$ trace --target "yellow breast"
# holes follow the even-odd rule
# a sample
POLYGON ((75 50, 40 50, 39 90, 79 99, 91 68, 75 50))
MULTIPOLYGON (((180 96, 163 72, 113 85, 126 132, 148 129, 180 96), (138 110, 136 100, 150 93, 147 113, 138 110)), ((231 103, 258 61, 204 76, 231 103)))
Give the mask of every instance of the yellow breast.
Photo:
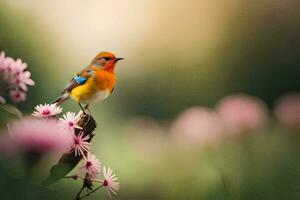
POLYGON ((108 97, 114 87, 115 83, 115 75, 111 73, 101 69, 98 69, 96 72, 92 77, 88 79, 86 83, 75 88, 70 92, 70 95, 75 101, 84 103, 88 104, 93 103, 98 101, 102 101, 108 97))

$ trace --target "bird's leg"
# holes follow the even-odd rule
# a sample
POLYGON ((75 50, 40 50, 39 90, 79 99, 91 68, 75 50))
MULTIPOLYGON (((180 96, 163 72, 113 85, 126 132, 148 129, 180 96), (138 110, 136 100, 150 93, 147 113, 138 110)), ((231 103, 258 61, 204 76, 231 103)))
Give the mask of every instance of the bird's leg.
POLYGON ((90 116, 91 114, 91 112, 89 108, 89 104, 87 104, 84 108, 89 111, 90 116))
POLYGON ((83 114, 85 114, 86 116, 86 114, 85 110, 79 102, 78 103, 78 104, 83 112, 83 114))

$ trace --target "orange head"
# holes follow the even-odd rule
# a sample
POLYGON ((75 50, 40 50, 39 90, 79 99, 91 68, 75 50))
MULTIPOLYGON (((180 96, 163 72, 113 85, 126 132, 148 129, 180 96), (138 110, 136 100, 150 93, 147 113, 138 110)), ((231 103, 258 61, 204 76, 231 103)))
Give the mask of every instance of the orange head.
POLYGON ((96 55, 96 56, 91 63, 91 65, 95 65, 101 67, 105 70, 113 72, 114 70, 115 65, 118 61, 124 59, 122 58, 117 58, 113 53, 107 52, 102 52, 96 55))

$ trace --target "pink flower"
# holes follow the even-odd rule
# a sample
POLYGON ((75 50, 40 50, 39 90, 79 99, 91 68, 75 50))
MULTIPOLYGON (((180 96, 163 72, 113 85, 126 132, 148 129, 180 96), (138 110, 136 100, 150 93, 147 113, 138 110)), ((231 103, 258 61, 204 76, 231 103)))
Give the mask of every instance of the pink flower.
POLYGON ((89 152, 87 155, 87 157, 83 157, 84 161, 84 165, 81 168, 81 172, 84 174, 88 173, 91 179, 92 179, 96 178, 101 171, 101 165, 100 161, 96 158, 97 157, 89 152))
POLYGON ((5 96, 10 96, 12 100, 16 103, 23 101, 25 101, 26 97, 26 96, 25 92, 28 90, 27 86, 30 85, 30 86, 34 85, 34 81, 29 77, 31 77, 31 73, 25 69, 27 69, 27 64, 22 62, 21 59, 17 59, 16 62, 13 58, 9 57, 5 57, 5 53, 1 51, 0 56, 0 75, 1 89, 0 93, 5 96), (9 94, 8 94, 7 91, 14 91, 9 94), (18 92, 22 90, 22 93, 18 92))
POLYGON ((8 86, 12 88, 15 87, 14 81, 15 83, 15 77, 12 72, 12 66, 15 61, 10 57, 7 57, 2 60, 2 61, 0 69, 1 69, 2 76, 3 82, 4 80, 7 85, 8 83, 8 86))
POLYGON ((72 136, 64 133, 64 132, 57 128, 57 120, 41 120, 30 118, 24 118, 26 119, 12 123, 9 130, 10 135, 15 147, 18 148, 24 152, 34 152, 43 153, 54 152, 61 153, 66 152, 70 150, 70 145, 72 138, 72 136))
POLYGON ((293 128, 300 129, 300 93, 292 93, 286 95, 281 98, 280 99, 277 104, 275 109, 275 113, 276 117, 280 123, 288 127, 293 128))
POLYGON ((65 131, 69 133, 69 132, 74 133, 75 128, 79 129, 83 129, 79 126, 78 127, 78 122, 79 122, 81 118, 79 117, 82 115, 82 111, 80 111, 76 116, 76 114, 72 112, 68 112, 62 116, 64 117, 62 118, 60 118, 59 121, 59 126, 61 126, 65 131))
POLYGON ((27 64, 22 62, 22 60, 20 59, 16 59, 18 60, 14 63, 13 68, 14 68, 13 70, 15 75, 17 75, 17 76, 24 72, 27 68, 27 64))
POLYGON ((98 180, 92 179, 92 181, 99 182, 101 182, 103 185, 106 191, 110 198, 112 197, 112 194, 116 195, 116 191, 119 190, 119 182, 115 181, 117 180, 117 178, 110 167, 109 166, 107 170, 106 171, 106 167, 104 165, 103 170, 104 180, 98 180))
POLYGON ((24 71, 26 72, 21 73, 18 75, 17 75, 16 79, 16 83, 22 90, 26 91, 28 90, 27 85, 33 86, 35 84, 33 80, 30 78, 31 74, 29 71, 24 71))
POLYGON ((254 131, 264 127, 268 119, 267 110, 266 106, 260 99, 243 94, 238 94, 232 95, 226 97, 219 102, 217 106, 217 111, 220 117, 224 122, 229 131, 233 133, 245 131, 254 131))
POLYGON ((26 93, 20 90, 16 89, 12 90, 10 92, 10 98, 11 98, 13 102, 18 103, 22 101, 25 101, 26 99, 26 93))
POLYGON ((14 67, 12 67, 14 63, 15 62, 13 58, 9 57, 5 57, 2 61, 2 67, 1 67, 5 73, 10 74, 8 75, 12 74, 12 70, 13 72, 12 68, 14 67))
POLYGON ((32 115, 35 117, 39 118, 52 117, 62 112, 62 108, 60 106, 56 106, 56 104, 47 104, 45 103, 44 105, 40 104, 35 107, 36 111, 34 111, 32 115))
POLYGON ((5 63, 2 65, 6 71, 7 72, 13 77, 15 78, 22 73, 27 69, 27 64, 22 62, 21 59, 17 59, 17 61, 9 57, 7 59, 6 57, 3 63, 5 63))
POLYGON ((178 116, 174 123, 171 126, 170 131, 173 136, 178 143, 189 147, 193 144, 203 144, 217 141, 218 139, 222 138, 223 132, 224 131, 222 121, 218 117, 215 112, 214 112, 208 108, 202 107, 193 107, 186 110, 178 116))
POLYGON ((82 130, 77 136, 74 132, 73 137, 73 141, 71 147, 72 151, 73 149, 75 153, 75 156, 83 156, 83 158, 88 151, 89 153, 90 147, 90 143, 88 141, 89 137, 88 135, 84 137, 83 136, 84 132, 82 130))

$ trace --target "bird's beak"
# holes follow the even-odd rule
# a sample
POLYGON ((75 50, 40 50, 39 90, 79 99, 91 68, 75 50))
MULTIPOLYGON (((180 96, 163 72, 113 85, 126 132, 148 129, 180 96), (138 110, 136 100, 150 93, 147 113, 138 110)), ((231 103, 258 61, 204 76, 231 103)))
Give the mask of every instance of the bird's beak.
POLYGON ((123 60, 125 58, 116 58, 116 62, 120 60, 123 60))

